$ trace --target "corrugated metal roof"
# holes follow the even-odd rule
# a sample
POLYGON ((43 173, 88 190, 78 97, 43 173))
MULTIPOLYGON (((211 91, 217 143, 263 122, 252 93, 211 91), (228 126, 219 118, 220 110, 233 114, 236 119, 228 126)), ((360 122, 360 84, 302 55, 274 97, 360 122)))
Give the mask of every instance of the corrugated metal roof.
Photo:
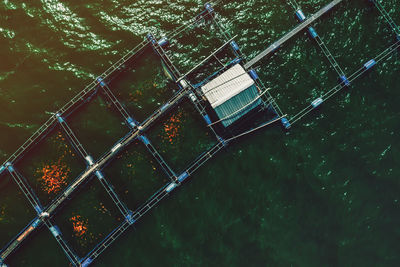
POLYGON ((219 118, 224 126, 225 127, 230 125, 242 117, 250 111, 261 104, 262 102, 260 98, 256 99, 259 95, 257 88, 255 86, 251 86, 251 87, 243 91, 227 101, 221 105, 218 106, 214 109, 219 118))
POLYGON ((201 89, 213 108, 215 108, 253 85, 254 83, 253 79, 250 77, 240 64, 237 64, 231 68, 214 79, 208 83, 201 87, 201 89))
POLYGON ((202 91, 221 121, 224 126, 227 127, 256 107, 262 103, 261 99, 256 99, 259 97, 259 93, 253 79, 247 73, 240 64, 237 64, 228 70, 206 84, 201 89, 202 91))

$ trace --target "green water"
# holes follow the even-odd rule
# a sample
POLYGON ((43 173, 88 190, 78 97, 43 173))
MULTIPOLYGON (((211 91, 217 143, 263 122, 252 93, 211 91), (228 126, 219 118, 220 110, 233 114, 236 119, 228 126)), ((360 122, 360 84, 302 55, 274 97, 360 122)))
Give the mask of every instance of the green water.
MULTIPOLYGON (((196 173, 192 178, 141 220, 94 262, 97 266, 400 266, 400 234, 398 226, 400 222, 399 183, 400 94, 399 57, 395 54, 343 92, 306 117, 287 134, 278 126, 263 130, 234 143, 196 173)), ((0 162, 4 161, 53 113, 126 52, 140 42, 149 31, 160 36, 187 21, 201 9, 202 1, 172 1, 167 4, 160 1, 94 1, 74 3, 54 0, 33 1, 4 0, 0 4, 0 162)), ((315 98, 337 84, 337 75, 314 42, 304 32, 289 42, 274 55, 262 61, 259 74, 286 114, 292 115, 315 98)), ((394 42, 394 38, 387 24, 372 5, 366 0, 346 0, 332 12, 315 23, 315 28, 346 73, 350 74, 394 42)), ((216 8, 225 27, 236 39, 249 59, 297 24, 292 9, 284 0, 224 1, 216 8)), ((120 214, 98 181, 92 180, 56 215, 54 220, 78 255, 82 256, 122 221, 120 214), (77 238, 73 232, 71 217, 79 214, 87 223, 88 231, 84 238, 77 238)), ((169 180, 141 143, 133 143, 105 168, 104 173, 127 205, 133 210, 169 180)), ((137 120, 142 120, 171 96, 176 88, 166 80, 157 57, 149 51, 138 59, 137 63, 110 86, 137 120)), ((179 118, 178 134, 171 143, 165 132, 165 123, 158 124, 149 131, 148 136, 166 160, 178 173, 201 152, 210 147, 215 141, 189 102, 185 102, 164 119, 179 118)), ((66 120, 90 154, 97 158, 130 130, 101 94, 66 120)), ((54 129, 49 138, 32 151, 17 166, 45 205, 52 198, 43 191, 37 170, 58 160, 59 155, 70 169, 66 182, 70 183, 85 167, 64 140, 58 140, 58 129, 54 129)), ((0 248, 4 245, 35 217, 34 212, 9 175, 1 175, 0 180, 0 248)), ((17 252, 6 259, 9 266, 68 266, 67 259, 48 230, 42 229, 26 241, 17 252)), ((221 44, 215 37, 215 28, 205 27, 183 35, 172 43, 173 59, 183 73, 221 44)), ((330 1, 326 0, 298 1, 306 15, 313 13, 330 1)), ((400 25, 400 4, 394 0, 382 3, 400 25)))

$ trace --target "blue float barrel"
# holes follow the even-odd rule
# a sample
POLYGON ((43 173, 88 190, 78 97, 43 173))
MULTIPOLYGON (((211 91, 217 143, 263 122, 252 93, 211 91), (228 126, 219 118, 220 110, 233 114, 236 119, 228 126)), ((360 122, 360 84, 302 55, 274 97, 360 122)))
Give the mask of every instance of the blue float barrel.
POLYGON ((37 204, 34 208, 38 214, 41 214, 42 212, 42 208, 38 205, 37 204))
POLYGON ((98 77, 97 79, 97 83, 98 81, 100 85, 101 86, 103 87, 107 85, 105 84, 103 78, 102 77, 98 77))
POLYGON ((64 120, 62 116, 58 113, 56 115, 57 120, 61 123, 64 123, 64 120))
POLYGON ((214 12, 214 10, 211 4, 212 3, 206 3, 204 6, 207 11, 211 14, 215 13, 214 12))
POLYGON ((178 186, 177 185, 177 184, 173 182, 167 186, 165 190, 168 194, 169 193, 178 186))
POLYGON ((169 107, 169 104, 167 103, 165 104, 162 106, 161 105, 160 111, 163 112, 169 107))
POLYGON ((89 155, 88 154, 85 158, 85 159, 90 167, 92 164, 93 166, 94 162, 93 158, 89 155))
POLYGON ((104 178, 103 174, 99 171, 96 171, 95 174, 98 178, 100 180, 104 179, 104 178))
POLYGON ((207 124, 211 124, 212 123, 210 117, 208 115, 204 115, 203 117, 207 124))
POLYGON ((314 28, 313 27, 309 27, 309 29, 308 29, 311 36, 311 37, 315 39, 318 35, 314 28))
POLYGON ((304 21, 306 17, 305 16, 301 9, 299 9, 296 11, 296 15, 298 19, 302 22, 304 21))
POLYGON ((54 237, 57 237, 61 235, 59 228, 56 226, 52 226, 49 228, 54 237))
POLYGON ((146 37, 151 43, 155 44, 156 43, 156 39, 155 41, 153 34, 152 36, 152 33, 148 33, 146 37))
POLYGON ((90 257, 88 258, 81 263, 81 266, 84 267, 88 267, 93 261, 90 257))
POLYGON ((164 48, 165 47, 169 45, 169 39, 168 41, 167 37, 163 37, 158 41, 158 45, 164 48))
POLYGON ((37 228, 39 225, 41 221, 40 219, 36 219, 33 223, 32 226, 33 228, 37 228))
POLYGON ((345 86, 349 86, 350 84, 350 82, 345 75, 342 75, 340 78, 340 79, 344 84, 345 86))
POLYGON ((289 121, 286 117, 283 117, 281 120, 281 122, 284 128, 286 129, 290 129, 291 127, 291 125, 289 121))
POLYGON ((136 221, 133 217, 133 213, 134 212, 130 211, 129 212, 126 216, 126 218, 125 216, 127 222, 131 225, 135 223, 136 221))
POLYGON ((368 70, 372 68, 376 63, 377 62, 373 59, 371 59, 371 60, 364 64, 364 67, 368 70))
POLYGON ((132 117, 128 117, 127 119, 127 123, 133 128, 134 128, 138 125, 137 121, 135 121, 132 117))
POLYGON ((144 135, 140 135, 139 137, 141 140, 146 146, 150 144, 150 140, 145 136, 144 135))
POLYGON ((6 167, 2 165, 1 167, 0 165, 0 176, 1 174, 6 168, 6 167))
POLYGON ((178 178, 179 183, 180 182, 183 182, 185 179, 189 177, 189 174, 186 172, 182 173, 178 178))
POLYGON ((15 171, 14 168, 10 162, 7 162, 5 165, 7 168, 9 172, 14 172, 15 171))
POLYGON ((249 74, 253 80, 258 80, 259 78, 259 77, 257 73, 254 69, 251 69, 249 72, 249 74))
POLYGON ((240 49, 238 45, 235 41, 231 41, 231 43, 230 44, 234 51, 239 51, 240 49))
POLYGON ((315 99, 313 102, 312 100, 311 106, 312 104, 313 108, 317 108, 319 106, 323 103, 323 99, 322 98, 319 98, 315 99))

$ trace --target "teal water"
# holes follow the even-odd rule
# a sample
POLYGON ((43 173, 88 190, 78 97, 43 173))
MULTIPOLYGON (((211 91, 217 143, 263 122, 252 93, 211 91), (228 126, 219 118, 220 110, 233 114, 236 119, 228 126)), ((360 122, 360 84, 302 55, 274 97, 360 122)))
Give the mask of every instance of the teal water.
MULTIPOLYGON (((243 266, 398 266, 400 245, 399 162, 399 104, 400 95, 399 58, 396 54, 359 80, 349 89, 333 98, 286 133, 278 126, 258 132, 233 144, 202 168, 186 183, 131 229, 95 262, 95 266, 243 266)), ((98 1, 71 3, 67 1, 47 0, 32 2, 4 0, 0 5, 0 162, 4 161, 54 112, 127 51, 140 42, 149 30, 158 36, 184 23, 201 9, 202 1, 172 1, 167 4, 160 1, 98 1)), ((270 87, 285 113, 293 114, 317 96, 333 87, 337 82, 336 74, 313 41, 304 33, 288 43, 274 55, 263 61, 259 72, 266 86, 270 87)), ((393 43, 394 36, 376 9, 366 0, 346 1, 314 25, 316 29, 348 75, 393 43)), ((242 47, 249 59, 297 24, 292 9, 285 1, 224 1, 216 8, 224 25, 242 47)), ((83 256, 121 221, 118 211, 98 182, 93 179, 53 219, 79 256, 83 256), (89 230, 78 239, 73 231, 71 218, 80 214, 89 230)), ((185 102, 167 117, 167 122, 153 127, 148 135, 177 173, 199 153, 213 144, 214 140, 190 104, 185 102), (165 127, 173 123, 171 117, 179 120, 177 133, 171 143, 165 127)), ((111 85, 113 90, 137 119, 142 120, 173 94, 174 87, 166 80, 158 59, 149 52, 138 59, 137 64, 111 85)), ((168 181, 142 144, 133 144, 105 169, 105 173, 123 200, 133 209, 168 181)), ((78 113, 68 118, 69 124, 90 153, 97 158, 129 131, 126 126, 101 95, 96 97, 78 113)), ((59 159, 68 166, 66 185, 85 168, 55 129, 48 140, 30 152, 18 167, 45 204, 51 198, 43 189, 38 171, 47 164, 55 164, 59 159)), ((34 217, 34 213, 10 177, 3 175, 0 179, 0 244, 1 248, 34 217)), ((68 266, 67 259, 49 232, 43 228, 6 261, 11 266, 68 266)), ((173 43, 173 59, 182 71, 187 70, 220 44, 215 37, 215 29, 205 27, 183 35, 173 43)), ((298 1, 306 15, 314 13, 330 0, 298 1)), ((394 0, 383 3, 396 22, 400 24, 400 4, 394 0)))

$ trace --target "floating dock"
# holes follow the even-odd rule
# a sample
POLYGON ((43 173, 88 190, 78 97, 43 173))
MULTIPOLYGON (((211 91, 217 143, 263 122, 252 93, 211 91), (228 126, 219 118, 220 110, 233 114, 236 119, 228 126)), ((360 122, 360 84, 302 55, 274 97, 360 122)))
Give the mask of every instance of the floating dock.
POLYGON ((300 24, 293 29, 281 38, 268 47, 268 48, 260 53, 252 59, 247 63, 245 64, 245 68, 248 69, 252 67, 265 57, 271 54, 285 43, 291 39, 296 35, 301 32, 312 24, 316 20, 320 18, 320 17, 324 15, 337 5, 344 0, 335 0, 330 3, 314 14, 310 17, 306 19, 300 24))
POLYGON ((280 122, 286 131, 295 123, 370 70, 377 64, 389 57, 400 48, 400 29, 378 0, 371 0, 388 23, 396 37, 392 45, 368 61, 351 75, 347 76, 317 32, 311 24, 344 0, 335 0, 307 19, 298 5, 291 2, 300 24, 280 39, 249 61, 242 54, 239 46, 223 27, 211 4, 206 4, 202 12, 183 26, 167 36, 158 40, 151 33, 146 36, 145 40, 129 52, 85 88, 44 123, 0 168, 0 175, 8 172, 38 215, 0 251, 0 266, 4 264, 8 257, 33 233, 43 225, 47 227, 63 250, 72 266, 88 266, 130 227, 191 176, 199 168, 236 139, 258 130, 280 122), (306 28, 340 78, 339 83, 324 94, 314 100, 303 109, 293 115, 289 116, 283 112, 274 98, 258 76, 253 67, 260 61, 306 28), (88 181, 96 176, 111 199, 123 216, 125 220, 84 257, 80 259, 64 238, 60 230, 52 221, 58 210, 88 181), (87 168, 60 194, 47 206, 43 206, 25 178, 15 168, 15 163, 22 158, 27 151, 42 140, 58 123, 79 156, 85 161, 87 168), (156 123, 162 121, 163 117, 180 104, 184 99, 188 99, 203 118, 206 127, 212 131, 216 138, 215 145, 200 155, 180 173, 175 172, 156 149, 145 133, 156 123), (166 72, 176 85, 177 91, 166 103, 162 105, 142 122, 137 122, 115 95, 109 85, 113 79, 149 47, 158 55, 166 72), (112 184, 112 177, 106 178, 102 172, 103 168, 135 140, 141 141, 166 174, 170 180, 141 205, 131 210, 119 197, 112 184), (99 159, 94 159, 79 140, 68 124, 68 116, 91 99, 98 91, 102 92, 129 127, 129 133, 113 145, 99 159), (197 24, 200 20, 210 20, 217 26, 221 33, 223 44, 198 64, 184 74, 176 67, 166 52, 168 40, 184 30, 197 24), (217 53, 226 48, 230 49, 235 58, 200 83, 195 84, 190 80, 189 75, 211 60, 218 60, 217 53), (268 113, 272 118, 240 132, 232 130, 239 121, 252 119, 249 115, 255 111, 268 113))

